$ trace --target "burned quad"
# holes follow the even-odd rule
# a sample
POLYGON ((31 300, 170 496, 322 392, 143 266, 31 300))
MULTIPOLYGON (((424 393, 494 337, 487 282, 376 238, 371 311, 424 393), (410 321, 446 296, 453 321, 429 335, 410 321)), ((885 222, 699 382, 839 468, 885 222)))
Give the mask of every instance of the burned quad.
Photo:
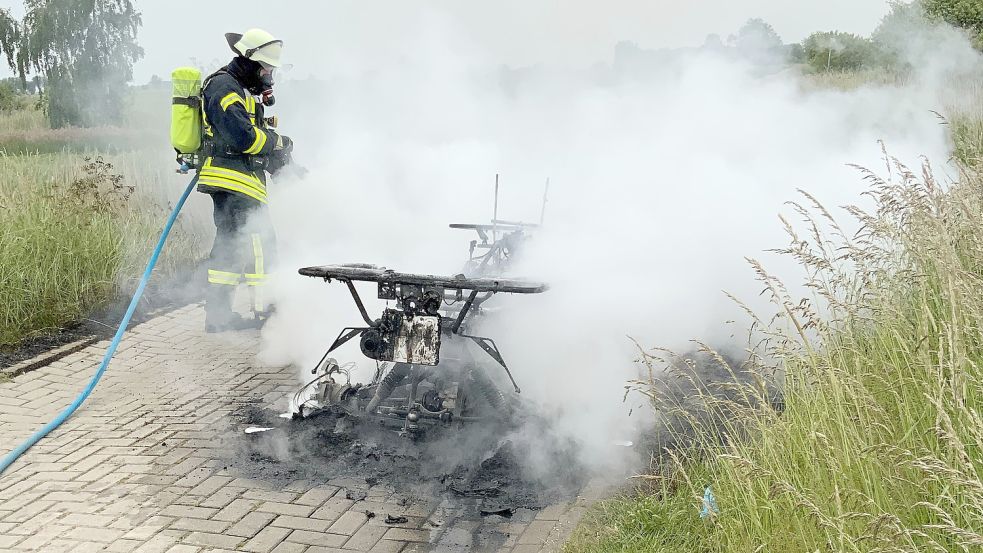
POLYGON ((546 291, 546 284, 506 278, 469 278, 463 274, 451 277, 402 273, 369 265, 329 265, 300 269, 301 275, 345 282, 366 326, 344 328, 314 370, 315 377, 297 396, 295 416, 309 416, 327 411, 399 427, 404 435, 414 437, 435 426, 457 427, 479 421, 505 420, 510 416, 519 388, 493 339, 472 334, 481 306, 497 293, 530 294, 546 291), (347 373, 329 354, 357 336, 363 355, 378 362, 376 372, 369 385, 352 384, 347 373), (370 318, 354 282, 376 282, 378 298, 395 302, 376 319, 370 318), (503 370, 514 390, 503 394, 490 370, 503 370))
POLYGON ((473 230, 479 238, 470 242, 469 258, 462 272, 468 276, 499 276, 505 274, 529 237, 529 231, 536 229, 539 225, 498 220, 493 220, 491 224, 451 224, 449 228, 465 230, 473 230))

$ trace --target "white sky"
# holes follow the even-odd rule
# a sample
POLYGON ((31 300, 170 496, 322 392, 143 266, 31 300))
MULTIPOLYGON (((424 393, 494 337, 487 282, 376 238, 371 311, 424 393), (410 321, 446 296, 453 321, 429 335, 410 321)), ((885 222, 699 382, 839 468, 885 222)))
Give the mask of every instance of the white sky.
MULTIPOLYGON (((136 7, 144 14, 139 39, 147 54, 135 67, 135 81, 141 84, 157 73, 165 78, 173 67, 186 64, 192 56, 205 61, 229 56, 222 34, 255 26, 267 29, 285 40, 285 53, 299 77, 311 72, 304 67, 324 69, 357 57, 360 63, 371 63, 372 59, 391 59, 424 38, 419 26, 439 19, 442 34, 451 29, 462 42, 469 42, 468 52, 479 51, 486 61, 517 66, 541 63, 568 65, 585 65, 610 59, 615 43, 626 39, 646 48, 700 45, 708 34, 730 35, 748 18, 760 17, 771 23, 786 42, 798 41, 817 30, 839 30, 868 35, 887 11, 887 0, 642 0, 499 0, 494 2, 471 0, 432 0, 428 2, 400 0, 335 0, 319 2, 238 0, 234 2, 209 0, 136 0, 136 7)), ((23 13, 22 1, 0 0, 0 8, 10 8, 18 16, 23 13)))

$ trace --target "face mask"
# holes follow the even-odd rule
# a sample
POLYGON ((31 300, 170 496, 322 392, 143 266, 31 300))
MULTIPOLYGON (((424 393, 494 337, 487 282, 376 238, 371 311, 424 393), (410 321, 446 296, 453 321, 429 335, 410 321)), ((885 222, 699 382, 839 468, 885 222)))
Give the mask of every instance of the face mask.
POLYGON ((259 77, 262 89, 261 94, 263 105, 268 107, 275 104, 275 98, 272 91, 274 83, 274 70, 270 69, 266 74, 261 73, 259 77))
POLYGON ((275 80, 274 81, 275 73, 275 69, 269 69, 265 74, 261 73, 259 79, 262 84, 265 88, 272 88, 274 84, 275 80))

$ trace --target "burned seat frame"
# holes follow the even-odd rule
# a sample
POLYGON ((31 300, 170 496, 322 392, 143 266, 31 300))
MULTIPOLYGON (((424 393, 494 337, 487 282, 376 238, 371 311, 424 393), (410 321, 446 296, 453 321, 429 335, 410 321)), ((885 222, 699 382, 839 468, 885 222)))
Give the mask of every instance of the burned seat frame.
POLYGON ((372 359, 433 366, 439 362, 440 335, 456 335, 474 342, 504 369, 517 393, 521 391, 494 341, 490 338, 471 335, 464 332, 466 320, 473 310, 497 293, 534 294, 547 290, 547 284, 516 279, 500 278, 470 278, 460 275, 449 277, 396 272, 392 270, 364 264, 309 266, 298 271, 301 275, 323 279, 327 282, 337 280, 346 284, 362 318, 368 327, 345 327, 329 348, 325 356, 357 336, 361 336, 361 347, 363 354, 372 359), (371 319, 354 284, 358 281, 377 283, 378 299, 397 301, 397 309, 387 308, 380 319, 371 319), (440 315, 443 303, 462 301, 467 291, 469 295, 460 310, 453 316, 440 315))

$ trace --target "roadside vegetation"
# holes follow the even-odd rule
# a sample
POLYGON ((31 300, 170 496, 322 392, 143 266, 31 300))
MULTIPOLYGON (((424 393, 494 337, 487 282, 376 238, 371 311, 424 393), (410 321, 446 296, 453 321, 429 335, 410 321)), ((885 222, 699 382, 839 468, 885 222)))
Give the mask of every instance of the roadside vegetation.
MULTIPOLYGON (((111 304, 131 291, 159 234, 161 222, 169 210, 168 199, 174 197, 174 182, 166 156, 167 89, 159 81, 143 87, 129 86, 132 64, 143 55, 135 39, 142 20, 130 1, 98 0, 78 6, 70 2, 25 1, 24 17, 18 21, 5 9, 0 9, 0 54, 17 76, 0 81, 0 243, 0 348, 10 348, 33 336, 63 327, 111 304)), ((185 221, 177 226, 156 272, 154 281, 161 282, 187 271, 202 254, 197 232, 185 221)))
MULTIPOLYGON (((147 151, 146 141, 123 139, 133 132, 119 127, 50 129, 39 109, 22 97, 16 109, 0 113, 0 173, 0 266, 0 347, 9 347, 39 333, 55 330, 111 303, 132 289, 159 234, 161 221, 166 215, 173 179, 164 172, 169 166, 145 161, 161 157, 147 151)), ((189 269, 201 255, 202 245, 186 223, 176 228, 154 278, 160 282, 189 269)))
MULTIPOLYGON (((983 552, 983 216, 983 112, 962 106, 946 115, 959 174, 954 179, 938 178, 930 165, 908 168, 885 154, 886 166, 857 174, 868 182, 874 209, 850 208, 844 215, 860 233, 844 232, 835 215, 808 194, 794 209, 805 230, 789 224, 790 245, 781 251, 799 262, 807 276, 806 287, 814 297, 792 297, 780 280, 752 263, 777 310, 774 318, 754 318, 757 334, 749 360, 742 362, 709 351, 681 357, 655 350, 640 352, 642 372, 652 376, 635 384, 661 414, 659 456, 629 491, 592 509, 563 550, 570 553, 622 551, 747 553, 769 551, 934 552, 983 552), (730 377, 711 384, 699 378, 695 366, 713 357, 730 377)), ((807 59, 803 79, 808 87, 843 89, 904 85, 909 67, 887 65, 876 34, 872 39, 841 40, 867 61, 839 67, 832 53, 807 59)), ((961 25, 979 48, 983 21, 968 20, 981 13, 978 1, 925 1, 927 15, 961 25)), ((911 17, 910 5, 900 3, 890 17, 911 17)), ((962 83, 960 90, 978 91, 978 84, 962 83)), ((812 36, 814 46, 835 33, 812 36)))
MULTIPOLYGON (((656 463, 643 493, 603 503, 579 529, 565 551, 681 551, 704 552, 794 551, 976 551, 983 547, 983 478, 983 295, 983 177, 969 171, 949 190, 926 167, 913 172, 893 161, 881 175, 867 174, 877 206, 871 213, 852 211, 863 227, 856 238, 842 233, 819 203, 799 212, 811 220, 808 237, 795 235, 785 253, 795 257, 811 276, 807 284, 828 307, 822 312, 788 295, 779 281, 763 272, 758 273, 780 309, 777 323, 757 322, 767 330, 766 355, 747 366, 731 366, 734 373, 752 372, 746 384, 698 387, 685 406, 670 400, 678 396, 662 393, 667 383, 656 378, 641 385, 667 417, 681 417, 683 422, 666 426, 667 433, 688 431, 675 442, 687 445, 670 451, 656 463), (777 410, 765 383, 777 375, 784 385, 782 408, 777 410), (714 496, 713 507, 704 499, 708 488, 714 496)), ((656 354, 643 352, 644 364, 660 369, 656 354)), ((696 376, 678 370, 668 378, 692 379, 696 376)))

